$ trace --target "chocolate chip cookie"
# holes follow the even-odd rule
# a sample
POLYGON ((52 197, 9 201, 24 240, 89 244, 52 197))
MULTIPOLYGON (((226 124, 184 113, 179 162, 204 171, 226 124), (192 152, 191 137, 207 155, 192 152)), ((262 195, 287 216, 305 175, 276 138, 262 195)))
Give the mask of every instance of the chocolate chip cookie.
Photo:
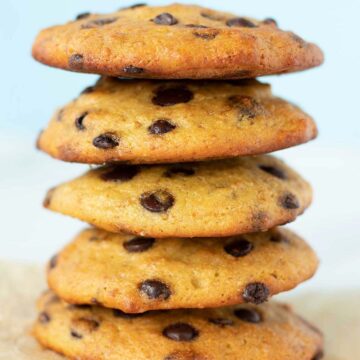
POLYGON ((175 79, 246 78, 298 71, 320 65, 323 61, 323 54, 317 46, 304 40, 293 32, 281 30, 274 19, 255 20, 251 18, 212 10, 199 6, 179 4, 158 7, 146 6, 124 9, 106 15, 92 14, 84 14, 64 25, 54 26, 44 30, 39 34, 33 46, 33 56, 42 63, 59 68, 80 72, 94 73, 119 77, 129 77, 175 79))
POLYGON ((271 156, 262 156, 237 158, 219 161, 165 165, 128 165, 106 166, 91 170, 79 178, 63 184, 51 190, 44 201, 44 205, 50 209, 83 220, 100 228, 114 232, 122 232, 151 237, 203 237, 224 236, 268 230, 274 226, 290 222, 300 215, 311 202, 312 192, 309 184, 281 161, 271 156))
POLYGON ((270 86, 253 80, 218 82, 206 81, 175 81, 169 82, 130 80, 119 80, 112 78, 102 78, 95 86, 87 88, 77 99, 56 112, 47 129, 41 133, 38 143, 38 147, 56 158, 66 161, 99 164, 115 161, 125 161, 135 163, 149 163, 180 162, 266 153, 300 144, 312 139, 318 134, 313 120, 296 106, 272 95, 270 86))

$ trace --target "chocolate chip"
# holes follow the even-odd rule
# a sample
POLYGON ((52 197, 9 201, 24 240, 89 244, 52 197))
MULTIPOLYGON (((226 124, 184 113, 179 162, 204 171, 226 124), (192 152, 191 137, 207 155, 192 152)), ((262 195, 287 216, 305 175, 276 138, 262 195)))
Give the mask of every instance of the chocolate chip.
POLYGON ((95 88, 94 86, 90 86, 86 88, 81 92, 81 95, 92 93, 94 92, 95 88))
POLYGON ((119 138, 115 135, 111 133, 104 133, 106 134, 102 134, 93 139, 93 145, 98 148, 103 149, 111 149, 117 147, 119 144, 119 138))
POLYGON ((210 317, 209 322, 219 326, 222 327, 231 326, 235 323, 230 319, 224 318, 211 318, 210 317))
POLYGON ((226 25, 230 27, 243 27, 252 28, 257 27, 254 23, 247 19, 245 18, 239 17, 237 18, 233 18, 226 21, 226 25))
POLYGON ((262 23, 268 25, 273 25, 277 27, 278 25, 276 20, 272 18, 267 18, 263 20, 262 23))
POLYGON ((101 179, 105 181, 118 182, 124 182, 129 181, 135 177, 139 172, 139 167, 131 165, 118 165, 114 167, 112 167, 106 171, 101 174, 101 179))
POLYGON ((143 193, 140 198, 140 202, 143 207, 148 210, 156 213, 165 212, 174 205, 175 199, 172 194, 167 191, 163 190, 158 190, 156 191, 143 193))
POLYGON ((286 193, 280 197, 279 202, 282 207, 286 209, 298 209, 300 206, 300 204, 298 200, 294 194, 290 193, 286 193))
POLYGON ((256 304, 260 304, 266 301, 271 293, 265 284, 258 282, 254 282, 256 283, 252 283, 248 284, 243 292, 243 299, 247 302, 253 303, 256 304))
POLYGON ((58 259, 58 255, 54 255, 50 260, 49 265, 49 269, 52 269, 56 267, 58 259))
POLYGON ((234 95, 229 98, 229 100, 230 104, 238 110, 238 116, 240 121, 254 118, 257 116, 262 114, 264 110, 260 103, 253 98, 249 96, 243 95, 234 95))
POLYGON ((115 22, 116 20, 117 22, 117 17, 112 17, 114 18, 102 18, 93 20, 86 23, 81 26, 82 29, 87 29, 99 27, 107 25, 115 22))
POLYGON ((191 28, 200 28, 204 29, 209 27, 208 26, 195 24, 187 24, 184 26, 191 28))
POLYGON ((218 14, 214 13, 208 13, 202 12, 201 15, 202 17, 212 20, 216 21, 220 21, 224 20, 224 17, 218 14))
POLYGON ((224 246, 224 250, 229 254, 234 257, 242 257, 246 255, 252 251, 254 247, 253 244, 248 241, 244 239, 236 239, 229 243, 224 246))
POLYGON ((83 68, 84 62, 84 56, 80 54, 74 54, 70 56, 69 61, 69 67, 72 69, 76 70, 80 70, 83 68))
POLYGON ((160 106, 170 106, 181 103, 187 103, 193 99, 193 93, 189 89, 184 86, 174 86, 170 87, 161 87, 157 90, 155 95, 152 99, 153 104, 160 106))
POLYGON ((123 243, 123 246, 128 252, 133 253, 137 253, 146 251, 152 247, 156 239, 152 238, 141 237, 137 237, 135 238, 130 240, 123 243))
POLYGON ((128 65, 123 68, 123 72, 129 74, 140 74, 144 72, 144 69, 140 67, 136 67, 132 65, 128 65))
POLYGON ((324 356, 324 352, 321 350, 319 350, 313 357, 311 360, 319 360, 323 358, 324 356))
POLYGON ((69 304, 68 307, 69 310, 89 310, 91 309, 91 305, 85 304, 69 304))
POLYGON ((210 30, 202 32, 198 31, 194 31, 193 34, 196 37, 206 40, 212 40, 216 38, 216 37, 219 33, 219 31, 210 29, 210 30))
POLYGON ((187 177, 195 174, 195 170, 193 168, 182 166, 174 166, 165 171, 164 176, 168 178, 172 178, 174 175, 178 175, 179 174, 187 177))
POLYGON ((126 7, 121 8, 118 10, 134 9, 140 7, 147 6, 147 4, 145 3, 139 3, 126 7))
POLYGON ((175 341, 191 341, 198 337, 199 333, 197 329, 196 329, 192 326, 186 323, 179 323, 181 322, 167 326, 163 331, 163 335, 168 338, 175 341))
POLYGON ((81 131, 86 129, 84 125, 83 126, 83 121, 88 114, 88 112, 84 112, 84 113, 80 115, 80 116, 75 119, 75 125, 78 130, 82 130, 81 131))
POLYGON ((178 20, 169 13, 163 13, 158 15, 152 20, 155 24, 162 25, 174 25, 178 23, 178 20))
POLYGON ((176 126, 166 119, 161 119, 157 120, 150 126, 148 128, 149 133, 152 134, 159 135, 164 134, 173 130, 177 127, 176 126))
POLYGON ((73 329, 71 329, 70 332, 71 336, 77 339, 82 339, 83 337, 82 335, 75 330, 73 329))
POLYGON ((243 321, 251 323, 259 323, 262 321, 262 317, 261 314, 254 309, 247 309, 243 308, 241 309, 236 309, 234 312, 235 316, 237 317, 243 321))
POLYGON ((73 319, 72 318, 70 332, 71 336, 77 339, 82 339, 85 333, 86 334, 91 333, 95 331, 99 328, 100 324, 101 323, 97 320, 89 317, 81 317, 73 319))
POLYGON ((50 322, 51 321, 51 317, 50 316, 47 312, 44 311, 40 313, 38 317, 38 321, 42 324, 46 324, 50 322))
POLYGON ((259 165, 259 168, 264 171, 280 179, 286 179, 287 177, 285 173, 282 169, 274 167, 275 166, 263 165, 259 165))
POLYGON ((87 18, 92 14, 89 12, 85 12, 83 13, 79 13, 81 14, 77 15, 76 20, 79 20, 87 18))
POLYGON ((279 232, 273 232, 270 237, 270 241, 276 243, 289 243, 290 241, 283 233, 279 232))
POLYGON ((113 309, 113 316, 119 318, 131 319, 134 318, 142 317, 145 313, 126 313, 118 309, 113 309))
POLYGON ((171 291, 169 287, 164 283, 160 281, 156 280, 147 280, 141 283, 140 283, 138 287, 141 292, 142 293, 146 295, 149 299, 154 299, 167 300, 171 295, 171 291))

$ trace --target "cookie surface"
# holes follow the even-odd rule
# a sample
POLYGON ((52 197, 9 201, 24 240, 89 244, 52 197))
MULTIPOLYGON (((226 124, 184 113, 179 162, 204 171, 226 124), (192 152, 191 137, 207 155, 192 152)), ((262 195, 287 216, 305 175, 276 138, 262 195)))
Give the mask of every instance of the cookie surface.
POLYGON ((198 310, 176 310, 145 313, 141 316, 133 316, 114 310, 97 307, 78 307, 61 302, 52 293, 48 293, 39 300, 39 316, 34 328, 34 334, 41 344, 63 354, 72 359, 85 360, 91 359, 104 360, 220 360, 250 359, 255 360, 286 360, 290 359, 305 360, 320 359, 323 345, 322 336, 317 329, 295 314, 286 305, 275 303, 264 304, 259 306, 247 305, 214 309, 198 310))
POLYGON ((179 238, 157 239, 110 233, 102 230, 90 229, 84 231, 70 244, 50 261, 48 268, 48 285, 60 297, 70 303, 83 304, 100 304, 105 307, 119 309, 127 313, 135 313, 163 309, 219 307, 247 302, 259 304, 268 300, 272 295, 289 290, 311 277, 316 270, 318 261, 313 251, 302 239, 288 230, 277 228, 268 232, 251 234, 226 238, 199 238, 189 239, 179 238))
POLYGON ((303 143, 315 137, 317 133, 316 126, 311 118, 297 107, 272 95, 270 86, 256 81, 200 82, 183 81, 171 82, 128 80, 119 80, 112 78, 103 78, 93 87, 87 88, 80 97, 63 108, 55 114, 46 130, 41 133, 37 146, 54 157, 67 161, 100 164, 113 161, 126 161, 134 163, 151 163, 180 162, 266 153, 303 143))
POLYGON ((310 205, 312 194, 310 185, 281 161, 271 156, 264 155, 255 157, 246 157, 202 163, 142 166, 129 165, 107 166, 88 171, 83 176, 50 190, 44 202, 45 207, 64 214, 72 216, 106 230, 153 237, 203 237, 224 236, 261 231, 292 221, 310 205))
POLYGON ((250 78, 265 75, 298 71, 320 65, 323 60, 323 54, 316 45, 308 43, 293 33, 280 30, 274 20, 268 19, 261 21, 212 10, 198 6, 174 4, 162 7, 142 6, 125 9, 106 15, 95 15, 83 14, 76 20, 66 24, 45 29, 39 34, 33 46, 33 56, 39 61, 48 65, 73 71, 94 73, 119 77, 127 77, 179 79, 190 78, 195 79, 218 78, 250 78))

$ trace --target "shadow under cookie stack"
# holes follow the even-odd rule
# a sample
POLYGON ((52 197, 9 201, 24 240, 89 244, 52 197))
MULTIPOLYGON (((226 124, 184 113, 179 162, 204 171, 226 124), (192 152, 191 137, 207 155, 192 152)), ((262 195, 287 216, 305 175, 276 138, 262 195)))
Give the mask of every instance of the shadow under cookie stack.
POLYGON ((55 114, 48 127, 39 137, 38 147, 55 158, 66 161, 99 165, 78 178, 58 186, 48 192, 44 205, 51 210, 83 220, 93 226, 83 231, 49 262, 47 276, 50 290, 39 299, 39 316, 34 328, 34 335, 41 344, 72 359, 123 360, 318 360, 323 355, 323 338, 318 330, 293 312, 289 306, 268 300, 273 295, 293 288, 313 275, 318 265, 317 257, 305 241, 292 232, 279 226, 292 221, 310 205, 312 192, 309 184, 279 159, 263 154, 304 143, 316 137, 317 130, 312 118, 293 104, 272 95, 270 86, 253 79, 259 76, 304 70, 322 64, 323 56, 320 49, 291 32, 281 31, 273 19, 261 21, 194 6, 176 4, 162 7, 153 7, 141 4, 107 15, 80 14, 75 21, 41 31, 32 49, 34 57, 44 64, 73 71, 95 73, 102 76, 97 83, 55 114))

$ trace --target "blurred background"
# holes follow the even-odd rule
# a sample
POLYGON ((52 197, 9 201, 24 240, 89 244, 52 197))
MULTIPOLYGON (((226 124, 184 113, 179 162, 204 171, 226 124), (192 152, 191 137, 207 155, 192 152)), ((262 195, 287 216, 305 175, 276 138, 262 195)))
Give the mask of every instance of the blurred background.
MULTIPOLYGON (((274 17, 282 28, 293 30, 306 39, 317 43, 325 50, 326 63, 318 69, 291 75, 267 77, 262 80, 272 83, 274 93, 298 104, 315 118, 321 131, 318 140, 277 154, 304 175, 314 185, 315 197, 313 206, 290 227, 304 236, 319 253, 322 265, 316 278, 303 286, 300 291, 318 288, 341 288, 360 287, 360 268, 359 264, 360 242, 360 144, 359 91, 357 86, 360 79, 357 67, 360 62, 359 33, 358 27, 360 5, 358 0, 326 1, 304 0, 300 2, 255 0, 245 2, 225 0, 220 1, 208 0, 197 4, 258 18, 274 17)), ((127 1, 103 0, 70 0, 54 1, 32 0, 19 2, 9 1, 2 3, 2 18, 0 24, 0 31, 2 54, 0 61, 2 76, 0 128, 0 216, 1 222, 0 259, 9 259, 25 262, 44 262, 86 225, 78 221, 43 210, 41 204, 47 189, 86 170, 86 165, 68 164, 56 161, 37 151, 34 144, 38 133, 46 124, 54 110, 78 95, 81 90, 95 81, 97 76, 72 73, 45 67, 32 60, 30 53, 32 41, 41 28, 73 19, 79 13, 87 11, 104 13, 132 3, 127 1)), ((152 5, 165 4, 165 1, 152 1, 152 5)))

